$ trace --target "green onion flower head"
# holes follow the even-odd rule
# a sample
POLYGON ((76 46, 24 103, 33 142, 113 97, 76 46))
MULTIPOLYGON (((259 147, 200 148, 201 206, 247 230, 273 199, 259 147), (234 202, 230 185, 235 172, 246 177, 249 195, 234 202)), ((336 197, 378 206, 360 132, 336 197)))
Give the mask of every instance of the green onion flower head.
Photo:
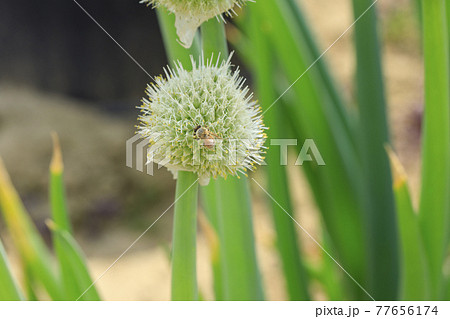
POLYGON ((204 22, 216 16, 222 18, 223 13, 230 15, 236 14, 233 9, 235 5, 240 6, 248 0, 142 0, 141 3, 146 3, 155 7, 162 6, 166 8, 171 12, 175 14, 176 19, 175 23, 176 29, 182 45, 186 47, 190 47, 193 41, 197 28, 204 22))
POLYGON ((202 57, 198 65, 191 57, 192 71, 186 71, 179 62, 174 69, 165 68, 165 77, 157 77, 154 83, 148 86, 146 92, 148 97, 142 100, 138 131, 143 137, 149 139, 148 161, 157 163, 167 167, 176 177, 179 170, 191 171, 199 175, 201 185, 207 184, 212 177, 235 175, 254 169, 255 164, 263 164, 264 145, 266 139, 265 128, 262 119, 261 109, 253 99, 252 95, 244 84, 245 80, 239 74, 239 70, 231 71, 230 59, 219 63, 219 57, 214 64, 211 59, 205 62, 202 57))

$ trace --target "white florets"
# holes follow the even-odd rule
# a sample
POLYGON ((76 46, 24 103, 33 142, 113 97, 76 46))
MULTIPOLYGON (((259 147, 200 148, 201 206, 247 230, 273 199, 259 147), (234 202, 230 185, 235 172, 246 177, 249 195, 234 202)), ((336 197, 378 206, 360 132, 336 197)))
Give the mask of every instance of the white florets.
POLYGON ((255 164, 263 163, 264 144, 266 137, 264 125, 262 121, 261 108, 252 100, 253 96, 244 84, 245 80, 239 76, 239 70, 231 71, 230 59, 219 64, 219 58, 214 65, 211 59, 205 63, 202 58, 198 66, 192 58, 192 71, 185 70, 179 62, 173 71, 170 67, 165 70, 165 78, 159 76, 146 90, 148 97, 142 100, 140 122, 138 132, 145 138, 149 138, 150 144, 148 160, 165 166, 176 175, 178 170, 191 171, 199 175, 201 184, 207 184, 211 177, 233 175, 253 169, 255 164), (201 136, 200 132, 207 134, 201 136))
POLYGON ((182 46, 189 47, 191 46, 197 29, 202 23, 216 16, 222 18, 222 14, 234 15, 236 14, 233 9, 235 5, 240 6, 246 2, 252 0, 142 0, 141 3, 145 3, 156 7, 161 6, 167 8, 170 12, 174 13, 176 18, 175 24, 182 46))

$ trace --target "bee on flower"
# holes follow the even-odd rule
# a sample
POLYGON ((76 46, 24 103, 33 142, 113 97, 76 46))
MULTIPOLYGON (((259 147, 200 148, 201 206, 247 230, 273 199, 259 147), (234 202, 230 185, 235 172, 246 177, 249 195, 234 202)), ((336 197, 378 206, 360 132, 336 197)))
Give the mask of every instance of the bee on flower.
POLYGON ((221 62, 219 57, 214 64, 212 58, 205 62, 202 57, 198 65, 192 57, 192 71, 186 71, 179 62, 174 69, 165 68, 165 77, 159 77, 146 88, 147 98, 142 99, 141 114, 139 118, 138 133, 150 140, 149 161, 165 166, 176 176, 178 170, 191 171, 198 174, 201 184, 205 185, 213 177, 243 174, 248 170, 253 170, 254 166, 262 164, 265 151, 264 143, 266 138, 265 129, 262 119, 261 109, 253 99, 248 87, 244 86, 245 80, 239 74, 239 70, 232 71, 230 59, 221 62))

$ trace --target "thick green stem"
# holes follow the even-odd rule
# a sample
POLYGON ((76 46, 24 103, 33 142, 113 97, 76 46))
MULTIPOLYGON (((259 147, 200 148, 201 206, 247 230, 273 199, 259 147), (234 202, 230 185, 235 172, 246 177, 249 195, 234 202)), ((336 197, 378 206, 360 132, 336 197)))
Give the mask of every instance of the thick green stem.
POLYGON ((210 58, 213 54, 217 57, 220 52, 222 59, 226 59, 228 56, 228 50, 224 26, 222 22, 215 19, 210 19, 202 25, 201 29, 202 41, 202 45, 203 53, 206 58, 210 58))
MULTIPOLYGON (((172 272, 172 300, 198 300, 196 276, 196 229, 197 199, 198 187, 195 175, 189 172, 183 172, 179 171, 177 183, 175 211, 174 220, 172 272)), ((176 30, 174 25, 175 19, 174 14, 170 14, 163 8, 158 8, 157 11, 159 24, 160 26, 169 63, 173 66, 175 61, 180 61, 185 69, 189 70, 191 68, 190 55, 196 60, 200 54, 198 36, 194 41, 191 48, 187 49, 178 44, 176 30)))
POLYGON ((258 267, 254 242, 250 195, 247 180, 234 177, 230 177, 226 180, 220 179, 216 182, 220 196, 218 201, 219 213, 218 220, 219 234, 222 250, 222 270, 223 268, 225 300, 235 300, 239 301, 260 300, 264 299, 260 275, 258 267))
POLYGON ((211 251, 211 262, 213 273, 213 283, 215 299, 218 300, 224 300, 224 287, 222 257, 221 258, 222 248, 219 239, 219 235, 218 231, 219 227, 219 220, 218 222, 219 214, 218 199, 220 196, 218 188, 216 185, 217 181, 212 179, 208 185, 201 188, 201 198, 206 217, 211 226, 211 231, 214 232, 213 237, 209 239, 214 241, 210 243, 211 251))
MULTIPOLYGON (((217 230, 219 237, 219 245, 220 249, 219 256, 221 264, 222 280, 221 286, 223 290, 222 295, 225 300, 263 300, 263 293, 261 281, 257 263, 254 241, 250 197, 247 179, 238 179, 230 176, 226 181, 220 178, 209 186, 209 192, 215 192, 217 196, 216 209, 212 211, 218 215, 214 217, 217 221, 217 230)), ((201 28, 203 53, 206 58, 220 54, 222 59, 228 59, 228 51, 223 22, 212 19, 203 24, 201 28)))
POLYGON ((157 14, 166 53, 169 63, 173 67, 175 61, 180 61, 185 69, 189 70, 191 66, 190 56, 191 54, 196 60, 200 54, 198 37, 195 38, 191 47, 187 49, 180 45, 178 41, 178 37, 176 33, 175 22, 175 15, 170 13, 162 7, 157 9, 157 14))
POLYGON ((386 117, 386 104, 384 91, 380 52, 377 28, 376 10, 374 6, 366 11, 374 2, 371 0, 353 0, 355 18, 362 17, 355 25, 355 40, 357 63, 356 81, 357 85, 357 99, 359 107, 360 123, 360 139, 366 194, 366 223, 368 247, 368 289, 376 300, 393 300, 397 298, 398 288, 398 245, 397 226, 391 176, 388 159, 384 147, 389 138, 388 127, 386 117))
POLYGON ((198 300, 196 268, 196 245, 198 188, 197 176, 191 172, 179 171, 177 180, 174 217, 172 251, 172 300, 198 300))
POLYGON ((432 298, 437 300, 441 297, 443 283, 442 276, 442 266, 448 235, 448 228, 450 209, 449 204, 450 182, 450 139, 449 88, 450 84, 449 75, 448 30, 446 18, 446 0, 422 0, 425 77, 425 104, 422 146, 422 184, 419 217, 429 264, 432 292, 432 298))

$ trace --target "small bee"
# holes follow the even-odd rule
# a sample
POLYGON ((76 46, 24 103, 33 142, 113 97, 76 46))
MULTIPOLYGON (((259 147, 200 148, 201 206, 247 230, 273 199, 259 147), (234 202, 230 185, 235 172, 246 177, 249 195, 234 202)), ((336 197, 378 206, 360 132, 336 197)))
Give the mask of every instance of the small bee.
POLYGON ((203 146, 208 149, 211 150, 214 148, 215 144, 215 140, 216 138, 220 139, 220 137, 216 134, 208 130, 210 129, 207 128, 199 125, 194 128, 194 138, 197 139, 201 139, 202 141, 203 146))

